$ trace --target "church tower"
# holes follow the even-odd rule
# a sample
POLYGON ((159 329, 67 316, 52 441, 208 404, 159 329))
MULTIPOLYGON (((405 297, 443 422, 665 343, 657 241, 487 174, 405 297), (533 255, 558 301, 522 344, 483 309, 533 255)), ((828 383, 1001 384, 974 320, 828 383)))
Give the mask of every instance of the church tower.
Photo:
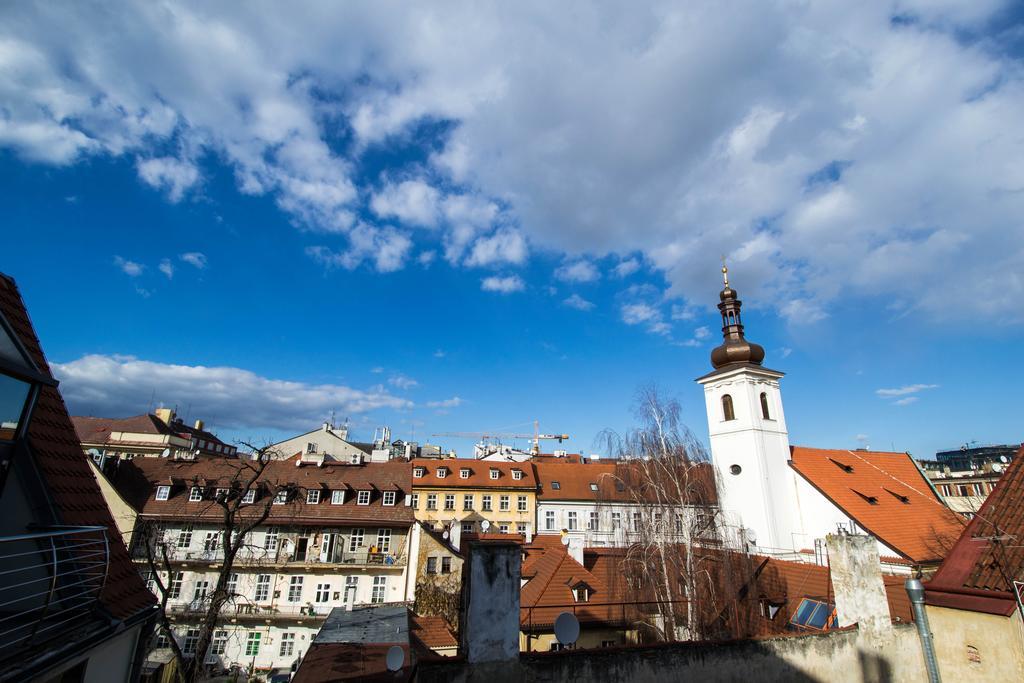
POLYGON ((764 347, 746 340, 740 314, 741 302, 729 284, 727 267, 722 267, 724 285, 718 306, 722 319, 723 343, 711 352, 711 362, 715 370, 697 380, 704 388, 709 429, 711 455, 719 482, 720 505, 726 526, 741 531, 743 540, 751 550, 755 546, 763 551, 794 550, 795 515, 791 508, 793 492, 792 475, 789 465, 790 449, 779 384, 783 373, 761 366, 765 356, 764 347))

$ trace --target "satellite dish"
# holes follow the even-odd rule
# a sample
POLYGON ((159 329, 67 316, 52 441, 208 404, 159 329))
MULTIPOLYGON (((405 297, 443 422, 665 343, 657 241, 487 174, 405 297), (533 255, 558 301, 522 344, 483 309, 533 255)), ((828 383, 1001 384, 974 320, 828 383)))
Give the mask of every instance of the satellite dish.
POLYGON ((165 458, 169 457, 171 453, 171 449, 169 448, 164 448, 161 454, 161 457, 165 458))
POLYGON ((487 520, 482 520, 481 524, 482 531, 486 533, 490 527, 490 522, 487 520))
POLYGON ((554 625, 554 629, 556 637, 559 643, 563 645, 568 645, 576 642, 580 633, 580 625, 577 618, 572 613, 566 612, 562 612, 555 620, 554 625))
POLYGON ((999 457, 999 458, 1002 463, 1008 463, 1009 461, 1009 459, 1004 455, 1003 455, 999 457))
POLYGON ((388 671, 397 672, 403 667, 405 660, 405 653, 401 646, 395 645, 388 649, 386 656, 386 664, 388 671))
POLYGON ((999 463, 994 463, 992 466, 992 470, 995 472, 1001 472, 1003 468, 1003 465, 999 463))
POLYGON ((445 540, 449 539, 449 531, 447 530, 445 530, 442 535, 442 536, 445 540))

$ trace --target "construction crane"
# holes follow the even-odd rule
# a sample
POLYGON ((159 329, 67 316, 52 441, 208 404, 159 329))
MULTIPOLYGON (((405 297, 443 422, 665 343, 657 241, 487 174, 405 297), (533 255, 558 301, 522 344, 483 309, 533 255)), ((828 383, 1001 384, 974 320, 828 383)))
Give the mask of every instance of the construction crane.
POLYGON ((534 421, 534 434, 523 434, 492 432, 445 432, 432 434, 433 437, 442 437, 476 439, 483 441, 494 439, 498 440, 505 439, 528 439, 532 440, 531 455, 538 455, 540 451, 540 440, 555 440, 560 443, 570 438, 568 434, 540 434, 539 429, 539 421, 534 421))

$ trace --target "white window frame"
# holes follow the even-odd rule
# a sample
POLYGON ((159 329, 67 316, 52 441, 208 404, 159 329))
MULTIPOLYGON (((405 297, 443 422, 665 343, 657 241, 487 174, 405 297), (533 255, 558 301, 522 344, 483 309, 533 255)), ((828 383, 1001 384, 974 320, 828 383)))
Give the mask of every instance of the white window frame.
POLYGON ((392 530, 389 528, 378 528, 377 542, 376 544, 379 553, 386 553, 390 552, 392 536, 392 530))
POLYGON ((460 468, 460 478, 463 479, 469 479, 471 470, 468 468, 460 468))
POLYGON ((202 488, 197 486, 193 486, 190 490, 189 497, 189 502, 201 502, 203 499, 202 488))
POLYGON ((371 604, 378 604, 386 602, 387 576, 374 576, 371 595, 371 604))
POLYGON ((282 505, 287 504, 288 500, 288 490, 281 490, 276 493, 273 503, 275 505, 282 505))
POLYGON ((500 470, 499 470, 495 468, 491 468, 489 472, 489 476, 491 480, 496 480, 499 478, 500 474, 500 470))
POLYGON ((223 493, 226 497, 230 489, 222 487, 219 487, 215 489, 215 499, 219 498, 223 493))
POLYGON ((513 469, 512 472, 512 478, 515 480, 520 480, 523 478, 523 474, 522 470, 517 469, 513 469))
POLYGON ((475 496, 472 494, 463 494, 463 511, 472 511, 474 508, 474 500, 475 496))
POLYGON ((345 491, 341 489, 332 490, 331 495, 331 504, 335 505, 344 504, 345 491))
POLYGON ((593 531, 599 531, 599 513, 595 511, 591 511, 589 514, 588 525, 588 530, 593 531))
POLYGON ((361 528, 353 528, 350 533, 349 544, 349 552, 356 552, 358 548, 363 546, 365 535, 365 529, 361 528))
POLYGON ((509 533, 510 527, 511 526, 507 523, 503 523, 499 524, 499 533, 505 534, 509 533))
POLYGON ((308 489, 307 491, 306 504, 318 504, 320 501, 320 493, 321 493, 319 489, 308 489))
POLYGON ((437 478, 442 479, 447 477, 448 469, 445 467, 439 467, 436 471, 437 478))
POLYGON ((492 506, 492 495, 488 494, 483 494, 481 500, 482 501, 481 508, 482 511, 493 511, 492 506))
POLYGON ((517 512, 528 512, 528 497, 524 495, 518 495, 517 498, 517 512))
POLYGON ((242 501, 243 504, 251 504, 255 502, 256 492, 255 488, 251 488, 244 494, 242 501))
POLYGON ((281 641, 280 645, 279 656, 284 657, 290 657, 294 656, 294 649, 296 638, 296 634, 293 632, 283 632, 281 635, 281 641))
POLYGON ((225 630, 216 630, 211 640, 210 651, 209 650, 210 655, 224 655, 228 638, 228 632, 225 630))
POLYGON ((193 534, 193 527, 191 524, 187 524, 182 526, 179 532, 176 542, 176 547, 180 549, 186 549, 191 546, 193 534))
POLYGON ((444 511, 455 511, 455 494, 444 494, 444 511))
POLYGON ((263 549, 268 550, 277 551, 279 544, 279 530, 272 528, 265 532, 263 549))
POLYGON ((169 499, 171 487, 167 485, 161 485, 157 487, 156 493, 155 500, 160 501, 165 501, 169 499))
POLYGON ((287 596, 287 602, 292 603, 296 603, 301 602, 304 579, 302 575, 290 577, 287 596))
POLYGON ((431 511, 437 509, 437 493, 428 493, 426 500, 426 510, 431 511))
POLYGON ((557 525, 556 515, 555 511, 551 510, 547 510, 545 513, 545 530, 555 530, 557 525))
POLYGON ((461 524, 461 534, 468 534, 473 533, 474 523, 470 522, 463 521, 461 524))
POLYGON ((413 474, 414 478, 420 478, 424 477, 425 473, 425 467, 413 467, 413 474))
POLYGON ((314 603, 327 603, 330 599, 330 591, 331 587, 329 583, 317 583, 314 599, 314 603))
POLYGON ((384 491, 382 497, 382 506, 394 506, 396 502, 397 496, 397 492, 389 490, 390 491, 384 491))
POLYGON ((271 583, 272 578, 270 574, 257 574, 256 579, 254 593, 254 602, 261 602, 269 600, 271 583))
POLYGON ((181 648, 183 654, 194 654, 199 640, 199 629, 188 629, 185 634, 181 648))
POLYGON ((317 454, 317 444, 313 442, 307 442, 306 451, 307 454, 317 454))
POLYGON ((359 490, 357 494, 357 505, 369 505, 371 497, 371 491, 367 490, 359 490))
POLYGON ((499 495, 499 511, 511 511, 511 499, 510 495, 499 495))
POLYGON ((578 530, 578 515, 577 511, 567 511, 567 530, 572 531, 578 530))

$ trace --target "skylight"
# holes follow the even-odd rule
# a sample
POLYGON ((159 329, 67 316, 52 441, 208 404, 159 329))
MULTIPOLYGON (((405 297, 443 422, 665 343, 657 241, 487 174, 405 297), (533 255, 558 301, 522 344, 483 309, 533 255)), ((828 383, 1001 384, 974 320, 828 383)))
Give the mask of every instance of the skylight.
POLYGON ((827 630, 833 625, 835 617, 835 606, 821 601, 808 598, 803 598, 800 603, 790 622, 795 627, 799 630, 827 630))

